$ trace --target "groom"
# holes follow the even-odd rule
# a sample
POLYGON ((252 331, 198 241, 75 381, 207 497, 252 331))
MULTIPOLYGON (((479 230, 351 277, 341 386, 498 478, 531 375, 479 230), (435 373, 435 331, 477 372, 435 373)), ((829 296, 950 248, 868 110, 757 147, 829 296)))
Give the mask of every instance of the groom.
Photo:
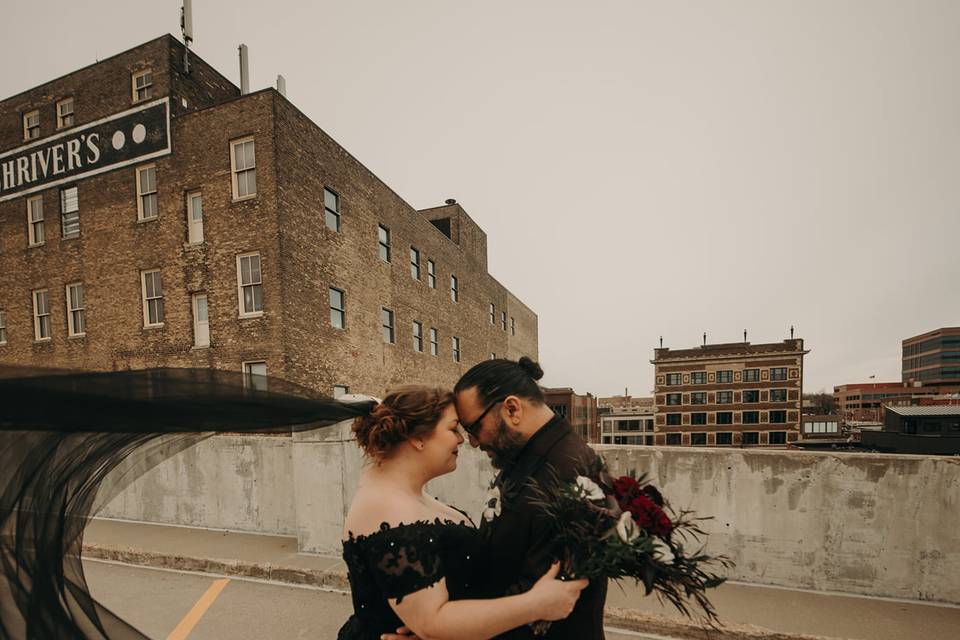
MULTIPOLYGON (((479 529, 487 541, 492 557, 487 578, 488 598, 526 592, 547 570, 558 553, 554 547, 555 524, 545 519, 531 503, 530 479, 546 485, 556 476, 571 481, 591 467, 598 457, 572 429, 569 422, 549 409, 537 381, 544 375, 538 364, 525 357, 518 362, 502 359, 488 360, 475 365, 459 380, 454 389, 457 412, 471 444, 485 452, 500 472, 495 481, 499 494, 498 503, 488 504, 479 529)), ((606 581, 592 581, 582 593, 572 613, 566 619, 552 623, 545 635, 536 636, 530 626, 515 629, 498 637, 502 640, 525 640, 537 637, 549 640, 604 640, 603 615, 607 586, 606 581)), ((399 640, 404 636, 383 636, 399 640)))

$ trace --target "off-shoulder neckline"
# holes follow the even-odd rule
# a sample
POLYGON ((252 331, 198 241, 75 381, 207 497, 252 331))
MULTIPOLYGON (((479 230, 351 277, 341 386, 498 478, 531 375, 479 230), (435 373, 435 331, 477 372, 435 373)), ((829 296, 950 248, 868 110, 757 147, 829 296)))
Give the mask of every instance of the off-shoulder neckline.
POLYGON ((454 519, 437 517, 432 520, 425 519, 408 522, 403 522, 393 525, 385 521, 380 524, 377 530, 367 534, 363 534, 355 536, 353 531, 348 530, 348 538, 342 541, 344 545, 349 544, 357 544, 390 531, 418 526, 457 526, 476 530, 476 526, 469 517, 464 514, 467 517, 461 521, 454 521, 454 519))

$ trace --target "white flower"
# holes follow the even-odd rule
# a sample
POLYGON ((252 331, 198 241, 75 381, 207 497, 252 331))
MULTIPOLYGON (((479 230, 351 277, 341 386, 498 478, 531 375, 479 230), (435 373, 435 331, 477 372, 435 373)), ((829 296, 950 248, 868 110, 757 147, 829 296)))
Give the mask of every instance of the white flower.
POLYGON ((619 537, 623 542, 628 544, 630 543, 639 536, 639 530, 630 512, 624 512, 620 517, 617 523, 616 528, 619 537))
POLYGON ((486 507, 481 515, 485 521, 489 522, 501 514, 501 496, 499 487, 494 486, 490 488, 487 494, 486 507))
POLYGON ((587 477, 583 476, 578 476, 576 480, 577 488, 580 495, 590 500, 605 500, 605 495, 602 490, 594 481, 587 477))

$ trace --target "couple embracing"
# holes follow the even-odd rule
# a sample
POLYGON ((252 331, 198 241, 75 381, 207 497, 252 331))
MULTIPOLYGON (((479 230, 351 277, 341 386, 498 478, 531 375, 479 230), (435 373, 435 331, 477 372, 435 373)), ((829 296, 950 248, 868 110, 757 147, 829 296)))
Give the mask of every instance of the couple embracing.
POLYGON ((369 462, 345 520, 343 553, 351 585, 354 613, 339 632, 338 640, 399 640, 416 637, 422 640, 525 639, 540 637, 549 640, 602 640, 606 582, 564 578, 553 542, 557 526, 537 512, 529 481, 544 483, 573 479, 596 466, 596 456, 564 419, 551 411, 537 382, 544 374, 539 365, 526 357, 517 362, 501 359, 485 361, 469 369, 452 391, 412 385, 393 390, 366 416, 355 420, 354 433, 369 462), (466 437, 471 445, 487 453, 498 473, 490 501, 478 528, 464 512, 425 494, 424 487, 429 480, 456 470, 458 449, 466 437))

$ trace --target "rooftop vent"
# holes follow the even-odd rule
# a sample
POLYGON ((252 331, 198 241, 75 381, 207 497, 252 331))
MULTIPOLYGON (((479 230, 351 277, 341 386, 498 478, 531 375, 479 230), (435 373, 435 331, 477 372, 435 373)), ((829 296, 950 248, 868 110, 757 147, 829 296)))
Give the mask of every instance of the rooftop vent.
POLYGON ((456 200, 452 198, 449 198, 445 200, 445 204, 448 205, 453 205, 457 204, 457 201, 456 200))

